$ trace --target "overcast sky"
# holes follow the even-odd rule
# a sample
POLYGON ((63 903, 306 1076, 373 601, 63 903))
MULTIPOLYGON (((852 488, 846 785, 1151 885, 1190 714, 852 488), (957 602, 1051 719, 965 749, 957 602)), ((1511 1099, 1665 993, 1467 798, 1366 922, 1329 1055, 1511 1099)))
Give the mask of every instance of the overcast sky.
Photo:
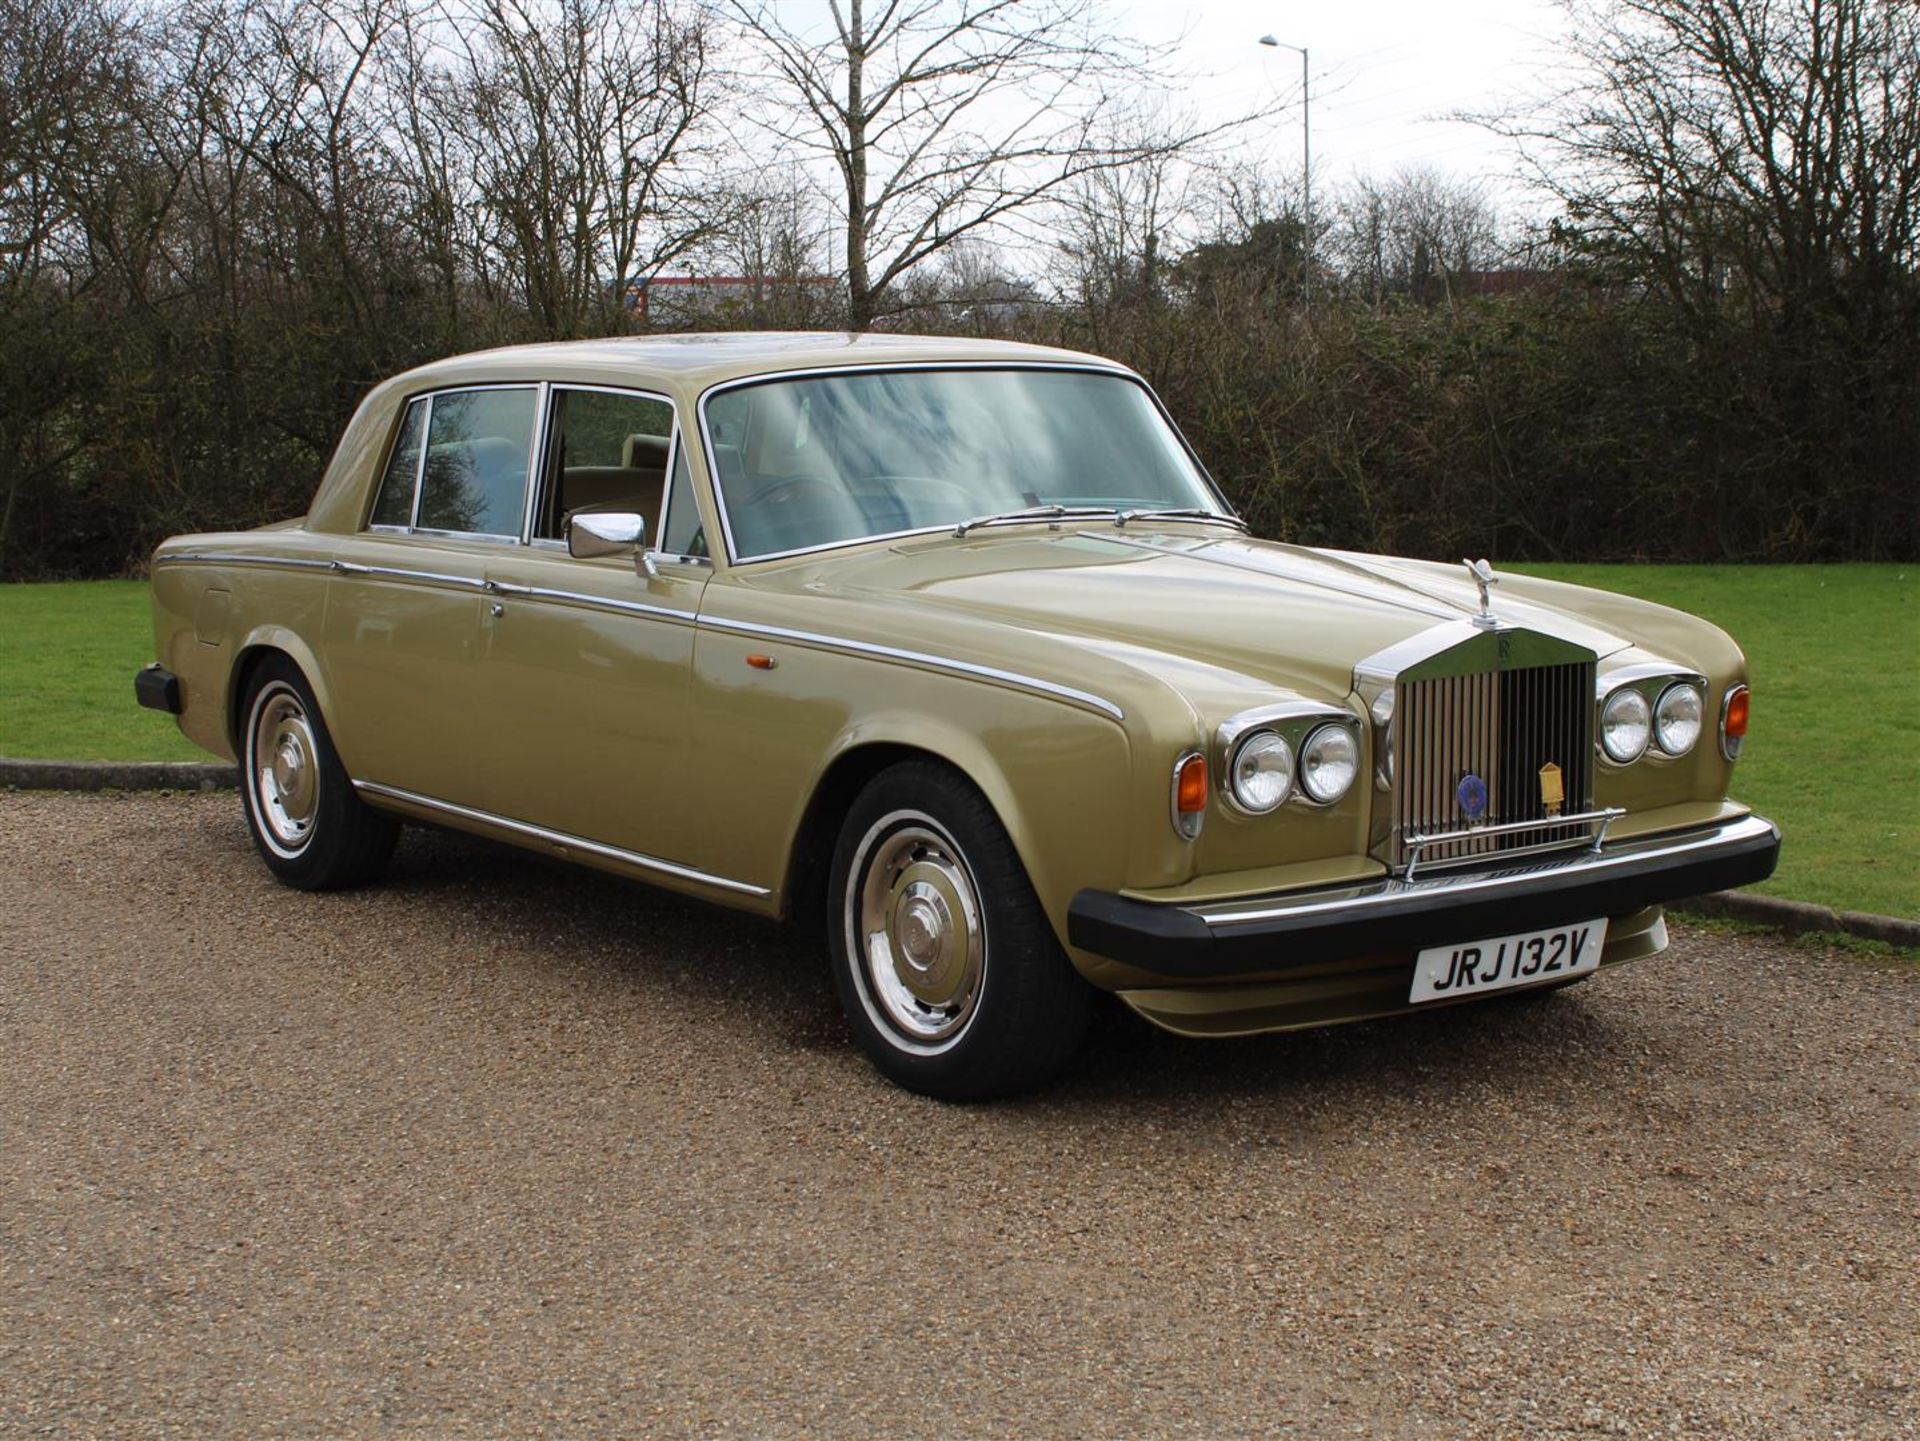
MULTIPOLYGON (((1209 74, 1210 104, 1225 110, 1275 93, 1293 99, 1299 89, 1300 55, 1258 45, 1263 33, 1310 51, 1315 179, 1332 185, 1361 173, 1383 178, 1404 167, 1427 166, 1463 176, 1485 177, 1493 196, 1504 205, 1520 198, 1508 177, 1517 169, 1507 145, 1483 129, 1444 118, 1453 111, 1491 109, 1540 87, 1542 74, 1554 61, 1561 14, 1549 0, 1324 0, 1110 0, 1110 12, 1145 38, 1169 40, 1185 32, 1181 66, 1209 74)), ((1262 141, 1289 170, 1298 169, 1300 134, 1297 115, 1282 118, 1262 141)))

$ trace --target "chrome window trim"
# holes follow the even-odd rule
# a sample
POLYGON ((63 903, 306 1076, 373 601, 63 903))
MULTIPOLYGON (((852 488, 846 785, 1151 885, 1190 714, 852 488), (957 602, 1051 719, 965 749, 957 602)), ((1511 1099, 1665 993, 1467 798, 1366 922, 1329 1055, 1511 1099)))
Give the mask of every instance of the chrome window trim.
POLYGON ((518 536, 491 532, 473 532, 421 527, 417 527, 407 533, 411 536, 458 540, 503 546, 519 546, 521 542, 518 536))
POLYGON ((363 793, 474 821, 570 850, 575 850, 704 885, 757 898, 772 894, 769 888, 710 874, 688 866, 488 812, 371 781, 353 779, 354 787, 363 793))
POLYGON ((531 441, 527 481, 523 493, 522 520, 518 540, 523 545, 529 542, 532 516, 548 465, 548 445, 550 436, 552 383, 542 380, 537 387, 535 421, 531 441))
MULTIPOLYGON (((719 477, 707 408, 711 398, 739 388, 794 380, 881 373, 926 373, 965 370, 1060 372, 1104 375, 1127 381, 1143 391, 1188 458, 1202 484, 1226 518, 1240 519, 1159 397, 1142 377, 1120 366, 1090 361, 954 360, 839 365, 764 372, 717 383, 699 394, 696 409, 709 486, 720 518, 726 558, 730 567, 764 563, 873 543, 954 531, 951 524, 881 533, 758 555, 744 560, 738 555, 723 487, 719 477)), ((1049 518, 1035 517, 1036 523, 1055 524, 1049 518)))
POLYGON ((697 625, 736 634, 785 640, 832 651, 908 664, 968 677, 993 681, 1048 697, 1064 700, 1123 722, 1126 713, 1119 705, 1093 694, 1047 680, 994 667, 874 643, 775 626, 732 620, 701 614, 697 625))

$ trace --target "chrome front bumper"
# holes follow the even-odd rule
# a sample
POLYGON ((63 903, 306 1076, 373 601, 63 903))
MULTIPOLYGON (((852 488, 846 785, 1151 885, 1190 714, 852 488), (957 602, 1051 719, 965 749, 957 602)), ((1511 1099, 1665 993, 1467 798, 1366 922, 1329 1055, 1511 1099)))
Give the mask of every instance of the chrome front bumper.
POLYGON ((1150 902, 1106 892, 1082 890, 1069 905, 1068 935, 1075 947, 1161 977, 1196 979, 1270 973, 1597 918, 1626 916, 1655 905, 1764 880, 1775 869, 1781 838, 1775 825, 1760 817, 1748 816, 1710 829, 1621 841, 1512 867, 1422 873, 1415 879, 1387 878, 1362 885, 1188 907, 1150 902))

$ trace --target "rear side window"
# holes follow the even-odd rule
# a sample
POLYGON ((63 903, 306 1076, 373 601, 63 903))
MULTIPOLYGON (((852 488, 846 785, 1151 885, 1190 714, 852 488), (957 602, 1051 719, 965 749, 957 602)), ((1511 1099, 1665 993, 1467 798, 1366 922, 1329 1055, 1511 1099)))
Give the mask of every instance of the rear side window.
POLYGON ((427 401, 419 398, 409 405, 378 493, 370 520, 373 525, 403 527, 410 525, 424 431, 427 401))
POLYGON ((421 529, 516 537, 521 533, 537 395, 532 386, 439 393, 431 398, 417 524, 421 529))

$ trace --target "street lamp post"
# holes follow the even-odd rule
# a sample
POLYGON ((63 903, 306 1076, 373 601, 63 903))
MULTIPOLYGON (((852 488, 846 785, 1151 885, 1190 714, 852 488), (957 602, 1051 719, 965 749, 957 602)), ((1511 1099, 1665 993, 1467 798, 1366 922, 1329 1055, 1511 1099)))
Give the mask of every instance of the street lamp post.
POLYGON ((1304 259, 1303 290, 1306 305, 1310 308, 1311 300, 1314 238, 1311 181, 1311 146, 1309 53, 1307 48, 1280 42, 1272 33, 1260 37, 1259 44, 1271 48, 1282 48, 1297 51, 1302 60, 1303 160, 1304 259))

